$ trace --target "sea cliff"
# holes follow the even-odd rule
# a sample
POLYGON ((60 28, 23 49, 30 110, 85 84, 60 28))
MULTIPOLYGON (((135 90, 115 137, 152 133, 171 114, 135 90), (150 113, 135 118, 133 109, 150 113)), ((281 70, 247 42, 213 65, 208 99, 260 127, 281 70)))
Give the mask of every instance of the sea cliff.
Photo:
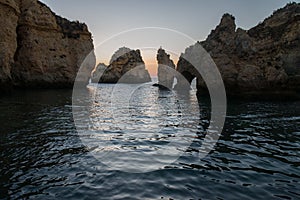
MULTIPOLYGON (((57 15, 53 12, 44 4, 36 0, 0 0, 0 42, 1 46, 0 51, 0 89, 5 90, 12 88, 71 88, 75 80, 79 67, 87 56, 91 53, 90 59, 95 60, 92 52, 94 47, 93 46, 92 36, 85 24, 77 22, 72 22, 57 15)), ((94 67, 94 63, 89 61, 89 66, 85 66, 86 70, 86 77, 80 80, 87 83, 90 77, 90 73, 94 67)))

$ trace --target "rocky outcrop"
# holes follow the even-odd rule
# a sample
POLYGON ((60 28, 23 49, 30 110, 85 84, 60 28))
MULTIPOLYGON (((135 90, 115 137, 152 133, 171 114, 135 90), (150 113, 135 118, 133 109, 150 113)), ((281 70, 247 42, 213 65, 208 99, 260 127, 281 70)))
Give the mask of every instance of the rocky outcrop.
POLYGON ((119 58, 119 57, 123 56, 133 50, 129 49, 131 48, 124 47, 122 47, 118 49, 112 56, 110 60, 109 64, 111 64, 119 58))
POLYGON ((97 83, 115 83, 119 82, 126 83, 141 83, 150 82, 151 78, 148 72, 145 68, 145 65, 139 50, 132 50, 124 47, 117 50, 112 57, 109 66, 106 67, 104 64, 98 65, 98 66, 93 73, 92 77, 92 82, 97 83))
POLYGON ((87 83, 90 77, 90 74, 95 64, 95 57, 93 53, 93 45, 91 35, 86 25, 78 22, 71 22, 54 14, 47 6, 36 0, 0 0, 1 18, 2 25, 0 28, 0 38, 1 46, 0 69, 1 87, 5 84, 25 88, 58 88, 72 87, 77 73, 80 66, 89 54, 89 62, 85 62, 86 75, 80 81, 87 83))
POLYGON ((170 55, 165 52, 166 51, 161 48, 158 51, 157 55, 158 69, 158 86, 162 87, 160 88, 165 88, 172 89, 173 87, 174 79, 175 75, 174 70, 175 72, 175 66, 173 62, 170 58, 170 55))
POLYGON ((100 79, 104 73, 107 68, 107 67, 108 66, 103 63, 99 63, 92 74, 92 78, 91 79, 92 83, 98 83, 100 79))
MULTIPOLYGON (((299 91, 300 87, 300 3, 291 3, 284 7, 274 12, 271 16, 255 27, 247 31, 239 28, 236 30, 235 19, 232 15, 226 14, 222 17, 220 24, 211 33, 205 41, 195 44, 197 45, 201 44, 210 55, 216 64, 223 78, 226 88, 227 94, 242 94, 246 93, 253 94, 269 93, 295 92, 299 91)), ((177 70, 190 81, 197 76, 198 79, 197 84, 199 90, 207 88, 201 77, 195 70, 193 66, 182 57, 178 61, 177 70)))
POLYGON ((0 31, 0 86, 0 90, 6 90, 10 87, 12 78, 11 75, 11 68, 14 63, 14 56, 17 49, 17 36, 16 29, 18 21, 20 15, 20 11, 18 2, 14 0, 0 0, 0 24, 1 22, 0 31))

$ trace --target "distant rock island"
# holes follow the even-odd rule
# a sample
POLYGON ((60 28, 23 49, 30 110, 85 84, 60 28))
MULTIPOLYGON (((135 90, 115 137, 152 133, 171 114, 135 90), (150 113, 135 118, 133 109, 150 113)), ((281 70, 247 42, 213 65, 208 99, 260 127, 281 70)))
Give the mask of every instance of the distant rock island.
MULTIPOLYGON (((205 41, 196 43, 195 45, 202 45, 211 56, 219 69, 225 84, 227 94, 231 95, 258 94, 266 95, 269 93, 277 93, 282 94, 292 92, 290 93, 300 94, 300 3, 289 3, 283 8, 276 11, 261 23, 247 31, 240 28, 236 29, 235 18, 229 14, 225 14, 222 18, 220 24, 210 34, 205 41)), ((193 66, 181 56, 177 65, 177 71, 183 75, 190 83, 196 76, 198 91, 205 90, 206 86, 201 77, 195 70, 193 66)), ((189 52, 193 47, 186 48, 185 54, 189 52)))
MULTIPOLYGON (((5 90, 12 87, 29 88, 72 88, 76 75, 81 64, 86 57, 94 49, 91 35, 86 25, 78 22, 71 22, 54 14, 46 5, 36 0, 0 0, 0 40, 1 44, 0 53, 0 89, 5 90)), ((96 64, 92 62, 86 68, 86 76, 82 77, 82 81, 87 83, 90 77, 90 73, 96 64)))
POLYGON ((132 50, 126 47, 122 47, 114 53, 112 57, 108 66, 102 63, 98 65, 92 75, 92 83, 115 83, 119 82, 126 83, 143 83, 150 82, 151 78, 149 72, 146 70, 144 62, 141 55, 140 50, 132 50))
POLYGON ((175 66, 174 62, 170 59, 170 55, 166 53, 164 49, 160 48, 157 53, 158 71, 158 82, 157 86, 163 89, 172 89, 173 87, 174 80, 175 76, 175 66))

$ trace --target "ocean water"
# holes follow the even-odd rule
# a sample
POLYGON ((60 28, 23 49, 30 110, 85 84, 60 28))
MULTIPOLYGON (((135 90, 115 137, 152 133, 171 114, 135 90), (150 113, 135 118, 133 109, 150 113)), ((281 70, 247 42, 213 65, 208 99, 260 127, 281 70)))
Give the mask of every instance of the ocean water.
POLYGON ((300 101, 283 102, 277 101, 229 100, 225 125, 221 136, 216 144, 204 158, 199 157, 203 137, 208 124, 210 102, 207 97, 199 97, 199 103, 194 90, 183 96, 175 92, 161 91, 149 84, 129 92, 132 85, 124 85, 116 91, 114 85, 107 84, 89 85, 82 101, 88 105, 88 119, 84 116, 81 122, 88 123, 88 132, 96 137, 87 139, 75 129, 80 127, 82 123, 74 123, 72 112, 72 90, 62 90, 18 91, 10 96, 0 97, 0 199, 264 199, 300 199, 300 101), (161 149, 164 149, 164 158, 154 153, 161 149), (119 98, 129 96, 130 98, 119 98))

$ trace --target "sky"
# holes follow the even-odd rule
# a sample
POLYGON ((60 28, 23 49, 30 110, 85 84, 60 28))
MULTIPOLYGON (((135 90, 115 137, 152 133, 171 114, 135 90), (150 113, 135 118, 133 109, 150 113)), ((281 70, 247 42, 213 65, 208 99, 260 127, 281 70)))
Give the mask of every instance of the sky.
POLYGON ((275 10, 282 7, 287 4, 290 0, 206 0, 58 0, 40 0, 47 5, 57 14, 70 20, 78 20, 87 24, 92 34, 97 58, 97 62, 102 62, 108 64, 111 56, 118 48, 125 46, 134 49, 140 49, 144 60, 148 69, 152 76, 156 74, 157 67, 156 60, 156 53, 158 48, 162 47, 169 53, 176 64, 181 52, 187 47, 193 44, 197 41, 205 40, 208 35, 219 23, 221 18, 224 13, 229 13, 235 16, 237 26, 246 30, 256 25, 271 14, 275 10))

